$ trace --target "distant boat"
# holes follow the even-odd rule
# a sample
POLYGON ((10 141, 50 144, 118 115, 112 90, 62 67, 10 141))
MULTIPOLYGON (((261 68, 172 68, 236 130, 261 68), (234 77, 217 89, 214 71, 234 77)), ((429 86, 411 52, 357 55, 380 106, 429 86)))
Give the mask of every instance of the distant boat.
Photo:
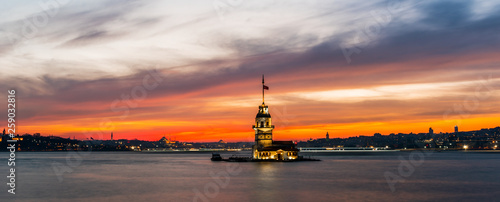
POLYGON ((212 155, 211 160, 214 161, 222 161, 223 160, 220 154, 218 153, 212 153, 212 155))

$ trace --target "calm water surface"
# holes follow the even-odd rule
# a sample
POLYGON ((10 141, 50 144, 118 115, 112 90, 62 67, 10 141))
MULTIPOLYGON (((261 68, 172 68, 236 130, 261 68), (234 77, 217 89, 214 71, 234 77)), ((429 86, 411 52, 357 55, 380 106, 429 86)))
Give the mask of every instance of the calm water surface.
MULTIPOLYGON (((0 193, 0 201, 131 201, 135 200, 148 201, 377 201, 500 201, 500 153, 452 152, 419 153, 403 152, 382 153, 374 155, 332 155, 316 156, 323 160, 319 162, 264 163, 248 162, 244 163, 210 162, 211 153, 149 153, 127 152, 84 152, 81 158, 74 158, 76 153, 62 152, 18 152, 17 157, 17 184, 15 197, 7 193, 6 185, 0 193), (59 178, 53 168, 65 171, 59 178), (385 177, 390 176, 393 181, 393 190, 385 177), (408 161, 411 154, 413 161, 408 161)), ((8 153, 0 153, 0 173, 8 174, 7 159, 8 153)), ((226 158, 235 153, 222 153, 226 158)), ((5 176, 2 181, 8 182, 5 176)))

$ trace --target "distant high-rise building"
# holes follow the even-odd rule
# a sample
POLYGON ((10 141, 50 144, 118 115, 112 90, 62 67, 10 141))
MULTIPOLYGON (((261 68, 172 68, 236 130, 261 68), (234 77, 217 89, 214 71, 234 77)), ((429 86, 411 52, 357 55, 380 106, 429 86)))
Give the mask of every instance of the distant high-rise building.
POLYGON ((4 136, 6 131, 4 127, 3 132, 2 136, 3 135, 4 136))
POLYGON ((329 133, 327 131, 326 136, 326 140, 329 140, 329 133))
POLYGON ((458 126, 456 126, 454 127, 455 133, 458 133, 458 126))
POLYGON ((111 140, 113 140, 113 132, 111 132, 111 140))
POLYGON ((432 134, 430 135, 434 134, 434 132, 432 128, 433 127, 429 128, 429 134, 432 134))

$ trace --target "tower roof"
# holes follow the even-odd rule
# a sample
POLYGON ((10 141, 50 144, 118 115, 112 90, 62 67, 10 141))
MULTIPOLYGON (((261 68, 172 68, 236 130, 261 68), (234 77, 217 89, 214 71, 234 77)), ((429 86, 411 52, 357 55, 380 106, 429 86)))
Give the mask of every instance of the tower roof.
POLYGON ((271 118, 271 115, 269 114, 257 114, 256 118, 260 118, 264 117, 267 118, 271 118))
POLYGON ((264 117, 267 118, 271 118, 271 116, 268 110, 268 106, 263 104, 264 105, 259 106, 259 111, 257 115, 256 114, 256 118, 260 118, 264 117))

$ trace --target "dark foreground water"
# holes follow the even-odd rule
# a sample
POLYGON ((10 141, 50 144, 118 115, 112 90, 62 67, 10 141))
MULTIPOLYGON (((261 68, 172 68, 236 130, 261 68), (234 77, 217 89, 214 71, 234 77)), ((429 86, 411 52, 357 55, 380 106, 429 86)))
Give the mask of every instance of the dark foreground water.
MULTIPOLYGON (((374 155, 337 155, 317 156, 321 162, 264 163, 248 162, 244 163, 210 162, 211 153, 148 153, 126 152, 84 152, 80 154, 73 152, 38 152, 26 153, 17 152, 16 192, 15 196, 7 193, 7 177, 2 177, 3 184, 0 194, 0 201, 442 201, 500 201, 500 153, 444 152, 427 153, 415 152, 402 152, 382 153, 374 155)), ((8 153, 0 153, 0 172, 8 176, 7 157, 8 153)), ((224 157, 235 153, 223 153, 224 157)))

